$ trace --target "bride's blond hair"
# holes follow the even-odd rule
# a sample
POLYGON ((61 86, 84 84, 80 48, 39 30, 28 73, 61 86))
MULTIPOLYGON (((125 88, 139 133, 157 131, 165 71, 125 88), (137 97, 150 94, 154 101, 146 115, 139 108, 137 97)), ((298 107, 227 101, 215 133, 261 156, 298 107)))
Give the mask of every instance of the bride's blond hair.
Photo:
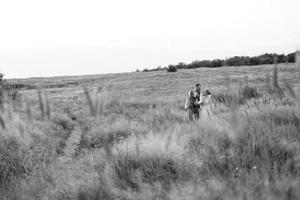
POLYGON ((203 94, 204 96, 212 94, 211 93, 210 91, 207 87, 205 90, 204 88, 203 94))

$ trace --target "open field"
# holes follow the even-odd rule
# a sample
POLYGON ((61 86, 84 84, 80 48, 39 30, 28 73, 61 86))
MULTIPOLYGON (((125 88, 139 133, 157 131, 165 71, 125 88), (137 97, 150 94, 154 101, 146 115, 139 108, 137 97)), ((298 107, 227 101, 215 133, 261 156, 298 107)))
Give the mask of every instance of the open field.
POLYGON ((299 108, 300 68, 297 64, 279 64, 278 69, 278 80, 274 79, 274 65, 235 67, 205 68, 190 70, 181 70, 175 73, 168 73, 163 71, 143 73, 143 72, 72 77, 39 78, 7 80, 7 84, 14 85, 19 88, 13 101, 9 97, 5 98, 0 110, 0 193, 3 199, 138 199, 300 199, 300 112, 299 108), (204 88, 210 88, 214 96, 213 111, 215 116, 211 119, 202 118, 200 122, 189 122, 187 114, 183 107, 186 94, 199 81, 204 88), (260 94, 252 98, 244 96, 243 91, 248 87, 260 94), (232 97, 224 104, 219 101, 218 97, 232 97), (278 82, 280 89, 276 88, 278 82))

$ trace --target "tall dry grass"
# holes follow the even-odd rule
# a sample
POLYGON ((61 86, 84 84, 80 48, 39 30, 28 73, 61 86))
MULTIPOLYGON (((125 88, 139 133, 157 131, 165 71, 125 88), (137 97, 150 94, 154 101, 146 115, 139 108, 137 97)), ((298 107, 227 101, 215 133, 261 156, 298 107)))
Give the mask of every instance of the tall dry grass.
MULTIPOLYGON (((163 103, 134 99, 126 99, 104 89, 97 89, 92 92, 86 88, 82 91, 84 110, 75 117, 54 107, 46 92, 37 91, 37 105, 32 104, 28 101, 22 101, 22 105, 16 105, 11 101, 2 101, 0 112, 0 191, 2 199, 165 199, 299 199, 300 195, 300 138, 299 93, 287 80, 284 85, 278 83, 279 73, 275 64, 272 82, 267 86, 273 89, 265 93, 245 81, 237 88, 231 86, 228 80, 228 90, 214 97, 226 97, 224 101, 215 101, 213 111, 215 116, 210 119, 203 118, 200 122, 190 122, 185 112, 177 102, 163 103)), ((298 52, 297 64, 300 74, 300 56, 298 52)))

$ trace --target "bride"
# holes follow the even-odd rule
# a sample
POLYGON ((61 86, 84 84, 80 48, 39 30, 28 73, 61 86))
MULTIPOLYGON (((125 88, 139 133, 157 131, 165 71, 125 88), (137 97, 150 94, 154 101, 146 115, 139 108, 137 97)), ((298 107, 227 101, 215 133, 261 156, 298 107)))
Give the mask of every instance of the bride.
POLYGON ((203 92, 199 102, 200 106, 200 119, 210 119, 214 116, 213 115, 211 107, 211 93, 209 89, 205 89, 203 92))

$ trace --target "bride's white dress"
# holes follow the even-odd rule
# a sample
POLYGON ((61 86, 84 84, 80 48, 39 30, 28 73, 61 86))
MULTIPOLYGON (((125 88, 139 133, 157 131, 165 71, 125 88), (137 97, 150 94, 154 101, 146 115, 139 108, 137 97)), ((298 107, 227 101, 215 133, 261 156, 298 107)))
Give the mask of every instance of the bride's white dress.
POLYGON ((203 95, 201 100, 200 101, 202 104, 200 111, 200 119, 211 119, 213 118, 213 114, 211 108, 211 95, 203 95))
POLYGON ((220 131, 225 130, 230 130, 229 124, 225 121, 213 114, 212 109, 211 99, 211 95, 203 95, 200 100, 202 106, 200 110, 200 121, 210 124, 216 129, 220 131))

